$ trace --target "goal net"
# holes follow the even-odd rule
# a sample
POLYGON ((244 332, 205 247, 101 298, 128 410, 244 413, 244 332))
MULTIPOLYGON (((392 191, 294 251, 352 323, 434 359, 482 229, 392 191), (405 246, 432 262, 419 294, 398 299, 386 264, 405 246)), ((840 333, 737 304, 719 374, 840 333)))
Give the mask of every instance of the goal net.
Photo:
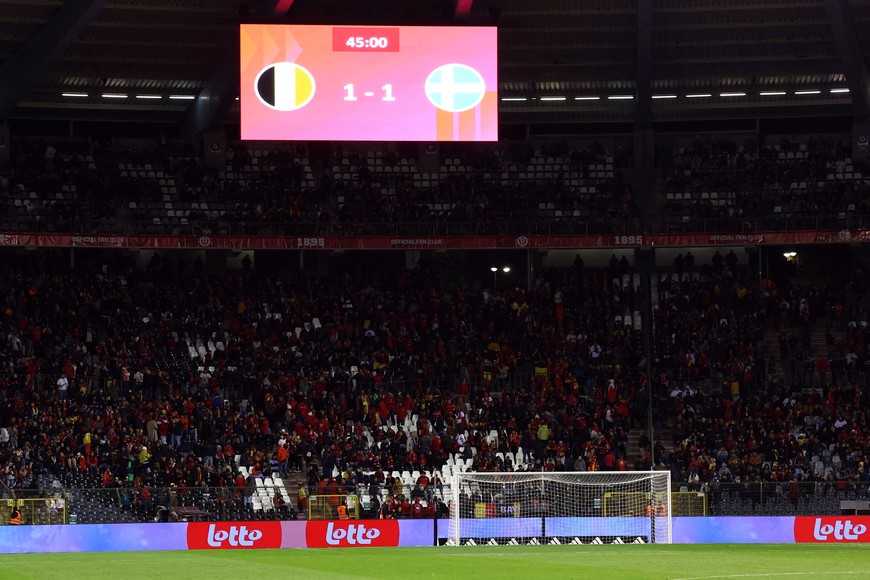
POLYGON ((671 514, 670 471, 652 472, 537 472, 505 473, 468 472, 455 474, 452 483, 447 545, 474 545, 642 543, 671 543, 671 514))

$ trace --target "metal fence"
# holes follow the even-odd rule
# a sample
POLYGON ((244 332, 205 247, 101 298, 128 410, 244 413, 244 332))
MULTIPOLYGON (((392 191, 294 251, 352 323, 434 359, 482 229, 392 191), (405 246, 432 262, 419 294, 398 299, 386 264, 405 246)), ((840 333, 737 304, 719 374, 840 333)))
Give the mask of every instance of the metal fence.
POLYGON ((63 490, 63 495, 67 502, 70 523, 132 523, 186 521, 234 521, 278 519, 296 519, 296 505, 295 496, 291 502, 286 487, 254 487, 190 488, 185 487, 139 488, 128 487, 120 488, 82 489, 72 488, 63 490))
POLYGON ((801 215, 797 214, 779 215, 773 217, 695 218, 684 219, 679 216, 666 217, 663 223, 652 224, 649 233, 697 233, 701 232, 722 233, 743 233, 773 231, 798 231, 802 230, 835 231, 866 228, 870 222, 870 216, 856 213, 850 213, 842 215, 817 215, 811 214, 801 215))
POLYGON ((310 237, 351 237, 378 236, 397 237, 573 235, 608 234, 631 235, 662 233, 691 233, 708 232, 719 233, 814 230, 821 231, 837 231, 870 227, 870 216, 851 213, 845 216, 791 215, 779 217, 692 219, 668 218, 658 223, 650 223, 636 218, 621 220, 602 218, 568 217, 518 221, 483 220, 479 221, 457 221, 445 219, 441 221, 364 223, 326 221, 286 222, 207 220, 183 222, 138 221, 120 218, 99 220, 79 219, 0 219, 0 230, 10 232, 137 235, 200 235, 310 237))
MULTIPOLYGON (((449 374, 408 378, 398 373, 384 373, 382 382, 384 386, 395 391, 405 392, 413 390, 419 381, 431 388, 455 388, 464 380, 471 389, 485 389, 491 392, 500 392, 504 390, 515 390, 529 386, 534 376, 533 371, 518 370, 502 375, 495 372, 481 371, 465 375, 449 374)), ((87 383, 87 393, 99 392, 106 397, 116 399, 122 397, 122 385, 118 379, 110 376, 92 377, 83 378, 75 377, 70 380, 69 397, 75 399, 82 382, 87 383)), ((49 373, 28 374, 23 373, 0 373, 0 379, 12 385, 28 385, 38 392, 56 392, 56 383, 61 374, 49 373)), ((229 396, 234 399, 245 399, 251 394, 241 374, 227 373, 218 376, 218 386, 223 392, 224 396, 229 396)), ((158 393, 149 393, 144 390, 131 387, 126 393, 127 397, 148 399, 156 397, 158 393)))
MULTIPOLYGON (((0 511, 4 521, 13 506, 20 507, 25 525, 60 523, 136 523, 182 521, 229 521, 306 519, 309 513, 308 500, 324 491, 320 486, 303 486, 304 493, 299 495, 297 485, 289 483, 281 486, 258 486, 211 488, 109 488, 95 489, 55 488, 50 491, 30 490, 13 490, 16 497, 2 500, 0 511)), ((857 506, 870 505, 868 482, 854 481, 824 482, 792 482, 718 483, 673 483, 671 496, 672 512, 675 516, 747 516, 840 515, 847 505, 851 511, 857 506)), ((330 493, 338 492, 359 502, 354 509, 354 515, 362 519, 378 518, 378 507, 387 496, 402 496, 412 502, 419 496, 425 506, 434 508, 426 512, 428 517, 444 517, 447 513, 441 511, 452 499, 450 486, 406 486, 401 490, 374 485, 332 487, 330 493)), ((396 517, 411 517, 396 509, 396 517)))
POLYGON ((0 520, 7 522, 13 511, 17 509, 20 513, 20 520, 23 525, 43 525, 68 523, 66 498, 58 495, 48 497, 4 499, 0 505, 0 520))
POLYGON ((441 221, 364 223, 346 222, 291 222, 221 221, 205 220, 186 223, 175 222, 137 221, 117 218, 100 220, 76 219, 0 219, 0 229, 7 232, 139 235, 187 235, 191 236, 214 235, 243 236, 324 237, 398 236, 403 237, 556 235, 618 234, 634 235, 643 233, 642 222, 637 219, 615 220, 607 218, 582 218, 566 217, 561 219, 551 218, 536 220, 508 221, 487 220, 475 221, 458 221, 445 219, 441 221))

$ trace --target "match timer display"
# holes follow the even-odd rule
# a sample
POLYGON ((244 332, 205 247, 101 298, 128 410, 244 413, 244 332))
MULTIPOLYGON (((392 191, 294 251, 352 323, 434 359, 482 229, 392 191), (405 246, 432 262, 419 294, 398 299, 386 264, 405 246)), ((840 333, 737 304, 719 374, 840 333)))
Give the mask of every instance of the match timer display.
POLYGON ((497 35, 495 27, 403 27, 271 25, 241 25, 241 138, 251 140, 410 141, 497 141, 497 35))
POLYGON ((340 52, 344 51, 355 52, 361 51, 380 52, 399 52, 400 42, 400 29, 396 27, 377 28, 371 27, 336 27, 332 29, 333 41, 333 51, 340 52))

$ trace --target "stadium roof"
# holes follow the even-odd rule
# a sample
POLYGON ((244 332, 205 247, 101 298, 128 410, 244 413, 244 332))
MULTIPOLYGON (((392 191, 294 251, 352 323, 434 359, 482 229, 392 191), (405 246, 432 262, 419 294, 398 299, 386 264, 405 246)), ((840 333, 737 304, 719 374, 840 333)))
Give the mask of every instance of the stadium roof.
POLYGON ((201 129, 216 118, 236 121, 238 27, 240 22, 474 25, 499 25, 501 114, 503 123, 587 121, 642 122, 711 118, 850 115, 866 117, 870 98, 870 0, 447 0, 66 0, 0 0, 0 118, 118 119, 185 123, 201 129), (212 106, 205 111, 197 96, 209 96, 212 106))

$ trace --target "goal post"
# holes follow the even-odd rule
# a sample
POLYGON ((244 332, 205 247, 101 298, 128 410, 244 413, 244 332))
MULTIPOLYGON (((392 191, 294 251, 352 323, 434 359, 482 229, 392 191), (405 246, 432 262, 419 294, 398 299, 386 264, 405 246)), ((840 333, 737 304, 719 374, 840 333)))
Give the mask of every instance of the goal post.
POLYGON ((669 471, 633 472, 518 472, 514 473, 468 472, 455 474, 451 482, 447 544, 452 545, 632 543, 671 543, 671 480, 669 471))

